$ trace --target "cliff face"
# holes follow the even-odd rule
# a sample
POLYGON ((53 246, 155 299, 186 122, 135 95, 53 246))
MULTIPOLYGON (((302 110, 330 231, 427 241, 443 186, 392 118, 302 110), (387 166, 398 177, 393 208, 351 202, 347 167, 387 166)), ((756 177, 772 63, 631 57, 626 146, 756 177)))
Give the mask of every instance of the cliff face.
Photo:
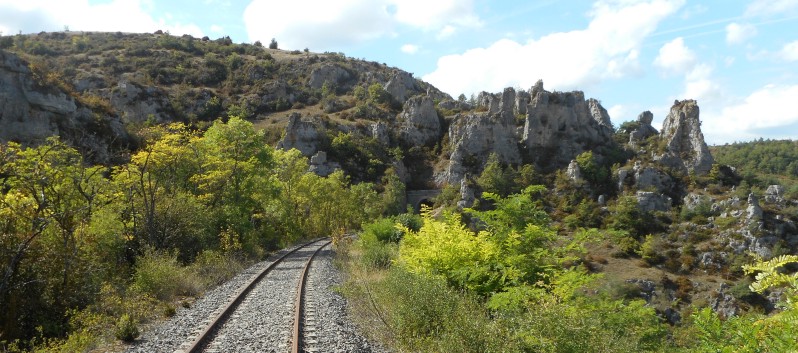
POLYGON ((72 144, 85 153, 90 160, 99 163, 109 163, 118 158, 115 152, 125 148, 131 143, 130 138, 118 117, 105 114, 99 114, 56 87, 46 86, 34 74, 27 63, 15 54, 0 50, 0 142, 12 141, 27 144, 37 144, 49 137, 56 136, 72 144))
POLYGON ((569 92, 548 92, 543 89, 542 82, 538 82, 531 90, 531 101, 528 106, 523 133, 523 142, 532 158, 538 165, 553 168, 560 168, 566 165, 580 153, 600 147, 608 145, 612 143, 613 130, 609 115, 597 100, 593 99, 585 100, 583 93, 579 91, 569 92))
POLYGON ((699 117, 699 108, 696 100, 686 100, 675 102, 664 122, 660 137, 665 143, 665 152, 655 156, 655 160, 666 166, 671 167, 686 173, 691 172, 701 175, 708 173, 712 167, 714 160, 706 144, 700 128, 701 124, 699 117))
MULTIPOLYGON (((545 174, 565 167, 581 153, 591 151, 600 159, 617 148, 609 115, 596 99, 586 99, 583 92, 548 92, 540 81, 524 92, 508 88, 499 93, 482 92, 472 100, 456 100, 407 72, 378 63, 348 58, 340 54, 292 52, 166 35, 90 33, 46 33, 25 37, 26 45, 0 53, 0 140, 34 144, 50 136, 60 136, 100 162, 113 161, 116 152, 132 144, 126 128, 178 120, 204 127, 203 122, 234 115, 252 120, 260 128, 269 129, 274 144, 282 134, 278 148, 297 148, 309 157, 330 148, 327 139, 340 133, 373 140, 385 149, 400 147, 409 151, 374 161, 379 166, 406 167, 414 184, 457 185, 469 175, 478 175, 492 153, 505 165, 532 163, 545 174), (63 85, 48 86, 19 55, 42 62, 63 79, 63 85), (81 51, 70 44, 76 34, 88 40, 90 52, 81 51), (47 47, 54 55, 39 55, 24 50, 29 47, 47 47), (378 83, 383 90, 373 90, 378 83)), ((713 160, 701 135, 697 104, 693 101, 677 102, 666 120, 655 157, 660 164, 685 172, 707 173, 713 160)), ((646 112, 639 117, 639 129, 629 133, 632 148, 658 133, 651 125, 653 116, 646 112)), ((338 153, 329 153, 331 161, 346 165, 338 153)))

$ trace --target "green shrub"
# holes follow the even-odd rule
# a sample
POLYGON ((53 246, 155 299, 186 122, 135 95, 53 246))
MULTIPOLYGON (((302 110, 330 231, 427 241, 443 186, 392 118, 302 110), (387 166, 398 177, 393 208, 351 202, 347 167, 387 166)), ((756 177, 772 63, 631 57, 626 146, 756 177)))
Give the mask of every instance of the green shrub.
POLYGON ((408 213, 404 213, 396 216, 395 218, 395 222, 410 230, 415 232, 419 231, 423 224, 423 220, 421 216, 417 214, 408 213))
POLYGON ((152 295, 161 300, 168 301, 179 295, 196 295, 200 290, 200 286, 195 276, 184 268, 178 263, 176 254, 160 253, 151 251, 139 258, 135 267, 135 273, 133 279, 134 287, 141 291, 152 295))
POLYGON ((133 319, 127 314, 123 314, 119 319, 116 324, 115 331, 115 336, 116 338, 126 342, 131 342, 135 340, 139 335, 139 331, 138 327, 137 322, 133 319))
POLYGON ((230 255, 226 255, 214 250, 205 250, 199 255, 189 269, 197 278, 201 279, 204 287, 210 287, 222 284, 229 279, 233 277, 244 268, 244 264, 230 255))
POLYGON ((497 334, 494 325, 475 299, 466 294, 457 292, 449 287, 442 280, 422 275, 415 275, 400 269, 393 269, 386 279, 383 295, 390 303, 390 324, 402 345, 413 351, 458 352, 495 352, 504 351, 501 346, 503 342, 501 335, 497 334), (426 336, 434 340, 426 340, 426 336))
POLYGON ((664 241, 661 237, 652 235, 647 235, 644 241, 640 247, 639 254, 644 261, 652 265, 660 263, 665 259, 663 259, 664 247, 664 241))
POLYGON ((361 239, 366 242, 372 242, 377 241, 385 243, 388 242, 398 243, 401 239, 403 235, 402 231, 396 227, 396 222, 391 218, 381 218, 373 222, 363 226, 363 231, 361 234, 361 239))

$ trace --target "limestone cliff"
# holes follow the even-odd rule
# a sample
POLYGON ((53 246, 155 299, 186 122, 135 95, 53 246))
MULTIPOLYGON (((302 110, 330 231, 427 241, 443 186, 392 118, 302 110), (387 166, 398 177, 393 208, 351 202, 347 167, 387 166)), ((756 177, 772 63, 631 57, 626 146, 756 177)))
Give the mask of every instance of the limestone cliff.
POLYGON ((434 177, 437 184, 459 184, 467 174, 480 172, 490 154, 495 153, 502 163, 516 165, 522 161, 520 151, 518 147, 518 136, 513 112, 515 108, 515 92, 512 88, 508 88, 500 95, 494 95, 483 92, 478 99, 478 106, 488 111, 459 114, 453 117, 448 133, 451 153, 448 158, 449 162, 446 168, 434 177))
POLYGON ((58 136, 81 150, 92 162, 109 163, 119 157, 115 152, 127 148, 132 142, 119 118, 109 114, 99 114, 57 87, 47 85, 35 76, 28 63, 15 54, 0 49, 0 142, 14 141, 29 145, 35 145, 52 136, 58 136))
POLYGON ((406 101, 403 107, 403 111, 398 115, 398 127, 400 140, 409 146, 434 145, 440 138, 442 133, 440 120, 434 107, 432 98, 428 96, 416 96, 406 101))
POLYGON ((706 144, 700 127, 701 123, 699 119, 699 108, 696 100, 686 100, 675 102, 664 122, 660 137, 665 143, 665 151, 655 156, 656 160, 666 166, 671 167, 686 173, 693 172, 699 175, 707 174, 712 167, 714 160, 706 144))
POLYGON ((609 115, 597 100, 593 99, 585 100, 583 92, 579 91, 567 92, 547 92, 540 81, 530 90, 531 100, 526 109, 526 114, 522 140, 532 161, 546 169, 556 169, 564 167, 580 153, 601 147, 606 147, 612 144, 613 130, 609 115))
POLYGON ((282 139, 278 142, 277 147, 285 150, 296 149, 300 151, 303 155, 310 157, 317 153, 321 137, 319 130, 316 125, 311 121, 303 120, 300 114, 294 113, 289 116, 289 121, 285 130, 285 134, 282 139))

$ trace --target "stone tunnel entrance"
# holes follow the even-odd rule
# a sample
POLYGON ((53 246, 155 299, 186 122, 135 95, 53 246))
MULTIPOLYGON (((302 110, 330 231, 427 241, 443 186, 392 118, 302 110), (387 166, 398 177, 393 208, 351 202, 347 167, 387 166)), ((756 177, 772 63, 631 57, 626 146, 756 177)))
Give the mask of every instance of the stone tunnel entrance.
POLYGON ((416 213, 420 212, 422 205, 426 205, 432 207, 434 198, 440 194, 442 190, 435 189, 430 190, 409 190, 406 194, 407 204, 411 205, 416 213))

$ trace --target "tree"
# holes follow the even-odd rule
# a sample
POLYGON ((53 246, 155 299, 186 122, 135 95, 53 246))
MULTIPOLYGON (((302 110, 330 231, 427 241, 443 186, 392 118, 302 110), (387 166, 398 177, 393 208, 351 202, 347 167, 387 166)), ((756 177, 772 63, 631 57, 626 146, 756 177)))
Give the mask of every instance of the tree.
POLYGON ((507 196, 512 192, 515 186, 514 183, 515 175, 514 171, 509 167, 503 169, 498 157, 495 153, 491 153, 487 161, 484 169, 476 181, 480 188, 485 192, 493 193, 502 196, 507 196))
POLYGON ((278 49, 278 43, 275 38, 272 38, 269 45, 269 49, 278 49))

